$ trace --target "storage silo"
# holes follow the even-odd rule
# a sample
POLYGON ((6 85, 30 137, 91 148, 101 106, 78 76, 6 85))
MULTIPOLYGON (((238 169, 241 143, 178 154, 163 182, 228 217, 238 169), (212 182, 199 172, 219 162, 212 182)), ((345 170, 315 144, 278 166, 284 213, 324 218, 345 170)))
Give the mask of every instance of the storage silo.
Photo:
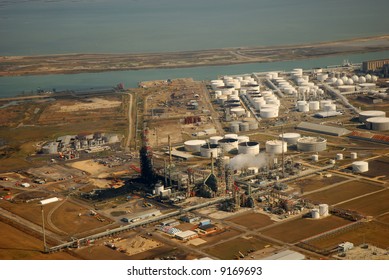
POLYGON ((371 118, 368 118, 366 121, 366 127, 369 129, 377 131, 388 131, 389 129, 389 118, 387 117, 375 117, 371 118))
POLYGON ((359 121, 361 122, 365 122, 368 118, 379 117, 386 117, 386 112, 382 111, 374 110, 371 110, 367 111, 363 111, 359 113, 359 121))
POLYGON ((219 145, 217 144, 206 144, 201 146, 200 151, 202 157, 211 158, 211 154, 213 154, 213 156, 215 159, 218 155, 219 149, 219 145))
POLYGON ((329 213, 329 209, 328 204, 320 204, 319 207, 319 215, 322 217, 324 217, 328 215, 329 213))
POLYGON ((259 154, 260 150, 260 144, 257 142, 252 141, 248 142, 244 142, 240 143, 239 142, 238 149, 239 154, 248 154, 255 155, 259 154))
POLYGON ((236 139, 229 138, 225 138, 220 140, 219 139, 218 143, 220 147, 220 149, 224 152, 229 152, 238 148, 238 140, 236 139))
POLYGON ((299 133, 283 133, 285 134, 280 134, 279 137, 280 139, 285 141, 288 145, 295 145, 297 144, 297 140, 302 137, 301 136, 299 133))
POLYGON ((200 149, 202 145, 206 144, 206 141, 204 140, 189 140, 185 142, 184 141, 184 146, 186 151, 191 152, 200 152, 200 149))
POLYGON ((353 172, 360 173, 367 172, 369 169, 368 162, 364 161, 356 161, 352 163, 352 168, 353 172))
POLYGON ((270 140, 265 143, 266 148, 266 152, 272 154, 282 154, 283 150, 285 152, 287 152, 287 144, 285 141, 277 140, 270 140))
POLYGON ((326 150, 327 140, 323 138, 319 137, 302 137, 297 140, 297 147, 299 151, 310 152, 318 152, 326 150))

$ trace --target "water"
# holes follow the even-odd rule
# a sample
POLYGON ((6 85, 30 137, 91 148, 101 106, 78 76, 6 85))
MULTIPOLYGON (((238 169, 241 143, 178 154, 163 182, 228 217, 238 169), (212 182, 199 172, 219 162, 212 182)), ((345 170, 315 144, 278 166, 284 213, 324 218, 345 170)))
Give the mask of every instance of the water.
POLYGON ((94 73, 55 75, 28 76, 14 77, 0 77, 0 97, 11 97, 22 93, 29 94, 35 92, 38 88, 51 91, 54 87, 56 90, 77 89, 108 87, 113 86, 121 82, 127 87, 137 87, 139 81, 150 80, 156 80, 174 78, 192 77, 196 80, 209 80, 214 79, 219 75, 229 75, 276 70, 281 71, 287 71, 296 68, 300 68, 309 69, 317 67, 325 67, 329 65, 338 65, 342 63, 345 58, 351 62, 356 63, 366 60, 376 59, 384 57, 389 57, 389 51, 384 52, 370 53, 344 56, 336 56, 302 60, 281 62, 263 63, 243 64, 224 66, 217 66, 186 68, 172 69, 158 69, 130 71, 125 71, 94 73))
MULTIPOLYGON (((358 0, 331 0, 323 1, 301 0, 117 0, 75 0, 71 1, 59 0, 0 0, 0 55, 36 55, 70 53, 121 53, 175 51, 247 46, 264 46, 338 40, 356 37, 387 34, 389 1, 385 0, 362 1, 358 0)), ((283 69, 287 70, 296 67, 323 67, 330 64, 339 64, 347 58, 354 62, 370 59, 388 57, 388 52, 382 53, 335 57, 289 62, 173 69, 148 70, 65 75, 53 75, 0 78, 0 97, 13 96, 23 92, 28 93, 37 89, 76 89, 103 86, 113 86, 122 81, 128 87, 135 87, 139 81, 146 80, 186 77, 192 77, 196 79, 211 79, 221 74, 234 74, 283 69)))

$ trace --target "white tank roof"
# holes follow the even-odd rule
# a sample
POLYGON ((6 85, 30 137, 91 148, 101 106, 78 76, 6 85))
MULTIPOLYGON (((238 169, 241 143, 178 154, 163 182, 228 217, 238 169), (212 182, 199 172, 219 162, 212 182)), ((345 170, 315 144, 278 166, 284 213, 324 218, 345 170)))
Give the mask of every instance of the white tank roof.
POLYGON ((184 145, 189 146, 200 146, 206 144, 206 141, 204 140, 189 140, 185 142, 184 141, 184 145))
POLYGON ((372 117, 385 115, 387 114, 383 111, 374 110, 371 110, 367 111, 363 111, 358 114, 366 117, 372 117))
POLYGON ((280 134, 279 137, 284 139, 293 138, 299 138, 302 136, 298 133, 283 133, 285 134, 280 134))
POLYGON ((389 118, 387 117, 371 117, 373 118, 369 118, 365 121, 372 123, 389 123, 389 118))

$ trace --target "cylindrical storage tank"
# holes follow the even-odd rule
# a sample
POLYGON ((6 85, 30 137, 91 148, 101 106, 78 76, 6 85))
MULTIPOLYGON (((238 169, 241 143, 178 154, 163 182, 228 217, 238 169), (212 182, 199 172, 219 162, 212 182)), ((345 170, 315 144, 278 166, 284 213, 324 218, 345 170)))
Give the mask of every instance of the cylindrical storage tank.
POLYGON ((343 154, 339 153, 337 154, 336 155, 336 160, 343 160, 343 154))
POLYGON ((223 139, 223 137, 221 136, 213 136, 209 138, 209 143, 212 144, 217 144, 219 140, 223 139))
POLYGON ((240 131, 244 132, 249 131, 249 123, 247 122, 243 122, 239 124, 239 127, 240 131))
POLYGON ((297 144, 297 140, 302 137, 301 136, 299 133, 283 133, 285 134, 280 134, 279 137, 280 139, 285 141, 288 145, 293 145, 297 144))
POLYGON ((229 138, 225 138, 220 140, 219 139, 218 143, 220 147, 220 150, 224 152, 229 152, 238 148, 238 140, 236 139, 229 138))
POLYGON ((233 133, 238 133, 240 129, 240 127, 239 123, 231 123, 230 126, 230 131, 233 133))
POLYGON ((164 186, 160 184, 157 184, 155 187, 155 193, 156 195, 160 195, 162 191, 163 192, 164 190, 164 186))
POLYGON ((238 139, 238 135, 236 134, 230 133, 232 134, 226 134, 224 137, 224 139, 238 139))
POLYGON ((265 108, 260 110, 260 117, 265 119, 278 117, 278 108, 265 108))
POLYGON ((238 148, 239 155, 240 154, 248 154, 255 155, 259 154, 260 150, 260 144, 257 142, 252 141, 250 142, 245 142, 239 143, 238 148))
POLYGON ((311 213, 311 217, 314 219, 319 219, 320 217, 319 209, 312 209, 311 213))
POLYGON ((230 157, 228 156, 223 156, 223 159, 224 165, 229 165, 230 161, 230 157))
POLYGON ((375 117, 371 118, 368 118, 366 121, 366 125, 369 129, 377 131, 388 131, 389 129, 389 118, 385 117, 375 117))
POLYGON ((351 152, 350 155, 351 159, 357 159, 357 153, 355 152, 351 152))
POLYGON ((247 169, 247 173, 250 175, 254 175, 258 173, 259 171, 260 170, 256 167, 248 167, 247 169))
POLYGON ((218 156, 219 146, 218 144, 206 144, 202 146, 201 145, 200 152, 202 157, 211 158, 211 153, 215 159, 218 156))
POLYGON ((186 151, 191 152, 200 152, 200 149, 202 145, 206 144, 206 141, 204 140, 189 140, 185 142, 184 141, 184 146, 186 151))
POLYGON ((238 135, 237 141, 238 139, 238 144, 241 143, 245 142, 249 142, 250 139, 249 136, 243 135, 239 136, 238 135))
POLYGON ((298 111, 301 112, 309 112, 309 105, 307 104, 299 104, 298 107, 298 111))
POLYGON ((319 158, 320 157, 316 154, 315 154, 311 156, 311 160, 315 162, 318 162, 319 158))
POLYGON ((333 159, 330 159, 329 162, 329 163, 333 165, 337 162, 333 159))
POLYGON ((332 104, 332 100, 321 100, 320 103, 320 107, 323 108, 324 108, 324 106, 328 104, 332 104))
POLYGON ((287 152, 287 144, 285 141, 277 140, 270 140, 265 143, 266 148, 266 152, 272 154, 282 154, 283 150, 285 152, 287 152))
POLYGON ((365 122, 368 118, 379 117, 386 117, 386 113, 384 111, 380 111, 373 110, 369 111, 363 111, 359 113, 359 121, 361 122, 365 122))
POLYGON ((310 101, 309 104, 309 109, 313 111, 318 110, 320 109, 320 105, 319 101, 310 101))
POLYGON ((297 140, 297 147, 299 151, 310 152, 317 152, 326 150, 327 140, 323 138, 319 137, 302 137, 297 140))
POLYGON ((326 111, 336 111, 336 104, 325 104, 323 109, 326 111))
POLYGON ((368 162, 364 161, 356 161, 352 163, 352 168, 353 172, 361 173, 366 172, 369 170, 368 166, 368 162))
POLYGON ((326 216, 329 214, 329 209, 328 204, 320 204, 319 207, 319 213, 321 217, 326 216))
POLYGON ((223 105, 224 105, 227 100, 227 96, 223 95, 222 95, 218 97, 217 100, 218 104, 223 105))
POLYGON ((259 126, 257 121, 250 121, 249 124, 249 128, 250 130, 254 130, 258 129, 259 126))
POLYGON ((231 110, 231 114, 234 114, 239 117, 242 116, 244 116, 246 113, 245 109, 241 107, 235 107, 237 108, 232 108, 231 110))

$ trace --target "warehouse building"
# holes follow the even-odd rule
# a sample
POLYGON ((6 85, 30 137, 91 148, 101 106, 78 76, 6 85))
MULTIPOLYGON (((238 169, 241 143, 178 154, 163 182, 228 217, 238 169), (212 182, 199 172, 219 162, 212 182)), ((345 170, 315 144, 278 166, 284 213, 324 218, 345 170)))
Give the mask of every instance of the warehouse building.
POLYGON ((376 60, 364 61, 362 64, 362 70, 365 72, 381 70, 383 69, 385 65, 389 65, 389 59, 382 59, 380 60, 376 60))
POLYGON ((313 123, 305 122, 301 122, 301 123, 297 125, 296 129, 323 134, 325 134, 335 136, 343 136, 350 133, 352 132, 344 128, 317 124, 313 123))
POLYGON ((193 239, 198 237, 198 234, 196 232, 189 230, 185 231, 184 231, 176 233, 175 236, 177 239, 185 241, 188 240, 193 239))

